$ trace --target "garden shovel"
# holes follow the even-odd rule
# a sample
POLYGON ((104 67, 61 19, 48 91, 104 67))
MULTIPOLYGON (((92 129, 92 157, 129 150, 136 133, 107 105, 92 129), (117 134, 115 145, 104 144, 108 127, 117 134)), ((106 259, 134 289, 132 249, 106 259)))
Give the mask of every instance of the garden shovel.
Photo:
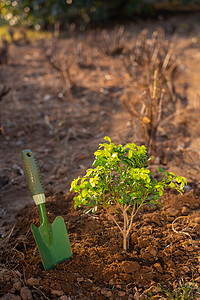
POLYGON ((31 228, 38 247, 39 251, 43 264, 45 270, 49 270, 53 268, 55 264, 62 262, 68 259, 72 256, 71 248, 65 224, 64 220, 61 216, 56 217, 52 224, 48 223, 48 221, 45 206, 45 199, 44 190, 41 183, 39 171, 36 161, 31 150, 22 150, 22 160, 24 172, 27 180, 29 189, 36 205, 38 205, 40 217, 40 226, 37 228, 35 225, 31 224, 31 228))

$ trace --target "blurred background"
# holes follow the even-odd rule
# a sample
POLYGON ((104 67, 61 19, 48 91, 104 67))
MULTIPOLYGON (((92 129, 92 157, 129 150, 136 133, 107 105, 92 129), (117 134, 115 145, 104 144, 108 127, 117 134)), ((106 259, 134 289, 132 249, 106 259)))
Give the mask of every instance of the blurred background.
POLYGON ((200 0, 124 0, 110 0, 106 1, 86 0, 65 0, 49 0, 45 1, 41 0, 28 0, 24 1, 16 0, 2 0, 0 4, 1 20, 1 24, 7 23, 11 25, 11 26, 20 24, 34 28, 37 30, 42 29, 50 29, 55 22, 59 22, 63 29, 67 28, 70 24, 79 29, 82 30, 89 26, 102 26, 112 22, 116 22, 132 20, 136 16, 141 18, 155 17, 162 13, 167 14, 174 12, 178 13, 186 11, 196 11, 200 9, 200 0))

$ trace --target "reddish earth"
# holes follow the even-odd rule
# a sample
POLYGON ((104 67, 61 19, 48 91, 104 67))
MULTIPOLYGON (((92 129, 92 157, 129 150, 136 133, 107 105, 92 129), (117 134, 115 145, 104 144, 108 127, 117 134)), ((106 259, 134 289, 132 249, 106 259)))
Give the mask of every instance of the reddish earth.
POLYGON ((125 26, 125 35, 134 41, 135 35, 146 26, 151 32, 161 25, 166 31, 166 37, 171 39, 171 32, 175 30, 177 37, 174 50, 174 54, 179 62, 179 71, 175 78, 176 91, 174 103, 165 103, 164 116, 159 128, 157 143, 157 156, 150 168, 156 172, 158 165, 179 175, 186 176, 188 183, 185 194, 181 195, 167 191, 161 200, 163 205, 154 210, 147 206, 136 216, 131 234, 130 252, 122 253, 122 237, 112 222, 100 211, 95 215, 83 215, 83 209, 73 210, 73 194, 69 192, 70 182, 79 175, 83 175, 94 159, 93 154, 105 135, 110 136, 115 143, 135 142, 137 144, 145 143, 141 135, 137 120, 133 119, 123 107, 119 99, 130 83, 121 55, 106 55, 103 48, 94 47, 84 34, 71 34, 60 42, 59 51, 65 51, 70 61, 70 72, 74 85, 72 89, 72 103, 65 94, 60 74, 49 65, 44 52, 50 41, 36 41, 22 46, 10 45, 9 65, 1 65, 0 70, 1 82, 11 86, 11 91, 1 102, 1 122, 2 126, 0 164, 1 171, 0 180, 1 187, 0 222, 2 239, 0 243, 1 259, 0 296, 4 299, 149 299, 171 299, 164 290, 175 290, 183 284, 188 283, 195 294, 195 299, 199 299, 200 267, 200 233, 200 87, 199 83, 200 43, 198 15, 168 19, 153 24, 150 22, 125 26), (20 155, 22 150, 28 148, 33 151, 40 167, 47 198, 47 210, 50 223, 59 215, 64 216, 70 240, 73 254, 71 259, 55 266, 54 270, 44 271, 30 227, 31 223, 39 225, 38 207, 34 207, 23 172, 20 155))

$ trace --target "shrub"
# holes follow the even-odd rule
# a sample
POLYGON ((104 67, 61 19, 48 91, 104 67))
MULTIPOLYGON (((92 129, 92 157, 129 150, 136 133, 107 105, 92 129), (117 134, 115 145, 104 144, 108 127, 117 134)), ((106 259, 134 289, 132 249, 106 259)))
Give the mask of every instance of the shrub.
POLYGON ((147 167, 147 162, 153 158, 147 158, 147 151, 145 146, 136 146, 133 142, 123 146, 113 144, 108 136, 104 138, 108 143, 99 144, 99 148, 95 153, 95 160, 93 164, 93 168, 88 169, 85 176, 74 180, 71 185, 71 189, 78 194, 74 197, 75 204, 75 208, 83 206, 87 207, 86 213, 91 211, 95 212, 100 206, 114 222, 120 231, 123 237, 123 248, 126 252, 129 247, 129 236, 133 223, 134 217, 143 205, 148 204, 154 207, 166 187, 172 188, 182 193, 187 180, 183 177, 177 176, 171 172, 166 172, 161 168, 158 169, 163 175, 162 180, 158 181, 153 177, 153 175, 147 167), (116 216, 116 213, 123 217, 123 226, 116 216))

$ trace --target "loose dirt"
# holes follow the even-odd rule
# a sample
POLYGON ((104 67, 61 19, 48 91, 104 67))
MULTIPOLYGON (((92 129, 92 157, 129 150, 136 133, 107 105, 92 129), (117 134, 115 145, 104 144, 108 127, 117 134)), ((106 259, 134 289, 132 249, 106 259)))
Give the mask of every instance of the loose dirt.
POLYGON ((58 72, 52 68, 46 57, 46 51, 51 41, 31 41, 28 45, 10 45, 9 64, 0 66, 0 76, 1 82, 11 86, 11 91, 1 102, 1 124, 4 131, 1 135, 0 174, 1 193, 0 212, 0 222, 2 239, 0 243, 1 255, 0 295, 5 299, 147 299, 154 295, 154 299, 170 299, 163 290, 172 290, 183 282, 194 283, 194 291, 198 292, 198 283, 200 283, 200 265, 199 261, 200 249, 199 239, 200 225, 200 113, 199 56, 200 42, 198 16, 194 14, 190 22, 191 16, 182 16, 152 23, 150 20, 145 23, 125 25, 125 35, 133 38, 145 26, 151 32, 161 26, 165 29, 167 38, 171 38, 174 30, 177 36, 174 52, 179 62, 179 72, 175 78, 176 94, 176 101, 164 107, 164 117, 159 128, 157 143, 157 155, 150 168, 156 172, 158 165, 179 175, 185 176, 188 181, 185 194, 181 195, 167 191, 161 200, 163 205, 154 210, 147 206, 136 216, 131 234, 130 249, 128 253, 122 253, 122 237, 113 223, 100 211, 95 215, 84 215, 82 209, 74 210, 73 203, 73 193, 69 193, 70 182, 79 175, 83 175, 94 159, 93 154, 105 135, 110 136, 115 143, 134 142, 138 144, 144 143, 135 119, 131 117, 121 104, 119 97, 129 83, 129 79, 120 55, 106 55, 103 50, 92 46, 85 34, 71 34, 60 42, 59 47, 70 59, 70 72, 74 85, 71 91, 73 102, 65 95, 64 85, 58 72), (47 210, 50 223, 59 215, 64 216, 74 256, 66 262, 56 265, 53 270, 45 272, 30 228, 31 222, 39 226, 39 215, 27 188, 20 157, 22 150, 28 148, 32 150, 39 164, 47 198, 47 210))

